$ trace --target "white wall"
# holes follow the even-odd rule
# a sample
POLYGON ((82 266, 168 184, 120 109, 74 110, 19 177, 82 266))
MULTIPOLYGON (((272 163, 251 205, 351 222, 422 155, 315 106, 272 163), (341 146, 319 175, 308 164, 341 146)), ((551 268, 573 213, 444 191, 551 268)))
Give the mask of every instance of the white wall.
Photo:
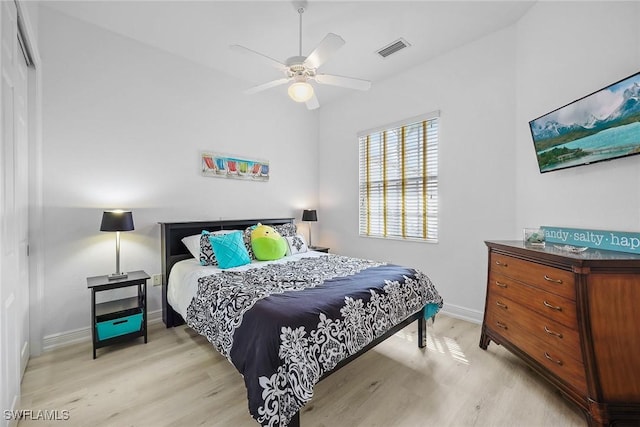
MULTIPOLYGON (((86 277, 115 271, 114 234, 99 232, 102 209, 132 208, 136 230, 122 235, 121 266, 124 271, 142 269, 151 274, 160 272, 160 234, 157 222, 234 218, 299 216, 304 207, 315 206, 317 201, 317 114, 281 95, 263 94, 250 97, 241 93, 244 84, 206 68, 51 10, 45 6, 41 8, 39 16, 40 47, 43 61, 44 205, 46 254, 44 336, 89 327, 90 294, 86 287, 86 277), (202 149, 269 159, 272 179, 265 183, 202 177, 199 173, 199 155, 202 149)), ((150 288, 150 310, 160 309, 160 288, 150 288)))
MULTIPOLYGON (((526 122, 638 70, 640 55, 640 4, 629 2, 538 2, 517 24, 448 53, 386 81, 377 83, 369 93, 357 93, 322 107, 318 116, 273 94, 247 98, 239 94, 244 84, 170 55, 43 8, 38 19, 44 70, 44 144, 46 276, 45 334, 64 332, 89 325, 89 297, 84 277, 113 271, 113 235, 97 232, 102 208, 133 208, 137 231, 123 235, 122 265, 125 270, 142 268, 151 273, 160 271, 158 221, 206 219, 222 217, 299 215, 300 208, 318 206, 319 222, 314 225, 314 243, 330 246, 334 252, 395 262, 426 270, 441 292, 449 312, 479 320, 483 309, 486 274, 486 239, 520 239, 522 227, 542 224, 638 231, 640 216, 640 156, 540 175, 526 122), (440 185, 440 243, 430 244, 369 239, 358 237, 357 132, 435 110, 441 110, 440 185), (272 178, 268 185, 199 177, 197 170, 199 151, 205 149, 264 157, 272 162, 272 178)), ((151 289, 151 309, 159 309, 159 288, 151 289)))
POLYGON ((486 253, 482 240, 521 239, 522 227, 544 225, 637 231, 640 226, 640 156, 544 174, 539 173, 528 125, 528 121, 638 71, 640 59, 640 4, 633 2, 604 2, 538 2, 516 25, 470 44, 374 86, 371 92, 344 99, 323 108, 320 117, 320 211, 321 243, 345 254, 388 260, 422 269, 433 279, 445 300, 445 310, 480 321, 483 308, 486 282, 486 253), (358 237, 357 132, 438 109, 442 111, 440 167, 440 243, 434 245, 369 239, 358 237))
POLYGON ((370 92, 353 96, 322 108, 320 113, 319 170, 320 194, 319 225, 321 229, 321 243, 338 253, 394 262, 421 269, 431 277, 444 298, 447 310, 458 315, 479 320, 483 309, 486 283, 486 249, 483 240, 512 237, 510 233, 514 226, 515 177, 516 173, 513 123, 515 118, 515 28, 509 28, 462 47, 386 81, 375 84, 370 92), (441 110, 440 156, 439 161, 440 211, 439 244, 430 244, 358 237, 358 155, 357 132, 434 111, 441 110))
POLYGON ((598 229, 638 231, 640 227, 640 156, 621 159, 543 174, 539 173, 532 141, 528 126, 529 121, 638 71, 640 63, 640 28, 637 24, 640 18, 640 4, 635 2, 539 2, 518 22, 517 101, 516 132, 517 194, 516 228, 541 225, 598 229))

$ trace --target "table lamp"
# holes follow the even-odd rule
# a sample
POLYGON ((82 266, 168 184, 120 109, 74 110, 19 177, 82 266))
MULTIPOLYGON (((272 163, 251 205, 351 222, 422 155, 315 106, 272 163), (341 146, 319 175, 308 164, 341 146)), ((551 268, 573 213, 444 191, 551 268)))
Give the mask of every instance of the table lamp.
POLYGON ((120 231, 130 231, 134 230, 134 225, 131 211, 113 210, 115 211, 104 211, 100 228, 100 231, 116 232, 116 272, 108 276, 108 280, 113 280, 125 278, 127 277, 127 273, 120 272, 120 231))
MULTIPOLYGON (((317 214, 316 210, 310 209, 304 209, 303 212, 302 217, 302 221, 311 222, 316 222, 317 220, 317 214)), ((309 248, 313 248, 311 241, 311 224, 309 224, 309 239, 308 246, 309 248)))

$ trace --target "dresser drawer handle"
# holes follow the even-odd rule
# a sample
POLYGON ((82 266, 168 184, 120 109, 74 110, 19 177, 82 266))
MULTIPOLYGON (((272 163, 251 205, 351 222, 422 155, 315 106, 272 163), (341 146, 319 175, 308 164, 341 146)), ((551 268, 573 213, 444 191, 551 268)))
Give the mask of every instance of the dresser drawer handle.
POLYGON ((508 309, 508 306, 505 304, 499 301, 496 301, 496 305, 504 309, 508 309))
POLYGON ((555 279, 551 278, 545 274, 544 276, 544 280, 555 283, 560 284, 561 284, 564 282, 560 279, 555 279))
POLYGON ((544 325, 544 330, 547 334, 555 336, 559 338, 563 338, 563 337, 562 333, 555 332, 547 328, 549 327, 545 326, 544 325))
POLYGON ((555 359, 546 352, 544 352, 544 356, 549 360, 561 366, 563 365, 563 362, 561 360, 555 359))
POLYGON ((558 306, 555 306, 549 303, 546 300, 542 303, 547 307, 553 309, 553 310, 562 311, 562 307, 558 306))
POLYGON ((496 280, 495 283, 498 287, 505 288, 507 288, 507 284, 502 283, 496 280))
POLYGON ((508 328, 507 325, 501 322, 497 321, 496 320, 496 325, 501 328, 505 330, 509 329, 508 328))
POLYGON ((497 266, 506 267, 509 265, 506 263, 504 263, 500 261, 495 261, 495 263, 497 266))

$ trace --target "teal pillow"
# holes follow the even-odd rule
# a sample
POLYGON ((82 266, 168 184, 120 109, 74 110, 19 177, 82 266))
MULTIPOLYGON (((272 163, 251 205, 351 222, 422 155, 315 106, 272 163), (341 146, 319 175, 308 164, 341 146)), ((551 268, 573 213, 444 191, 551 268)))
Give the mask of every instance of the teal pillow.
POLYGON ((225 269, 252 263, 244 243, 242 231, 238 231, 227 234, 216 235, 210 234, 209 238, 219 266, 221 269, 225 269))

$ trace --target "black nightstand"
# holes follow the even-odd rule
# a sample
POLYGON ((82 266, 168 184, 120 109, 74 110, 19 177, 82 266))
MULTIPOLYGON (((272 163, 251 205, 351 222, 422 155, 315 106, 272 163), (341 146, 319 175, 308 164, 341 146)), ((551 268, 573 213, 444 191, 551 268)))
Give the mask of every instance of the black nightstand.
POLYGON ((93 359, 96 359, 96 350, 102 347, 123 342, 140 337, 144 337, 144 342, 147 343, 147 280, 151 277, 145 272, 141 270, 129 272, 127 277, 121 279, 109 280, 107 275, 87 278, 87 286, 91 291, 91 323, 93 346, 93 359), (110 301, 96 304, 96 293, 131 286, 137 286, 137 296, 110 301))
POLYGON ((328 253, 330 248, 326 247, 323 247, 311 246, 307 248, 314 251, 328 253))

